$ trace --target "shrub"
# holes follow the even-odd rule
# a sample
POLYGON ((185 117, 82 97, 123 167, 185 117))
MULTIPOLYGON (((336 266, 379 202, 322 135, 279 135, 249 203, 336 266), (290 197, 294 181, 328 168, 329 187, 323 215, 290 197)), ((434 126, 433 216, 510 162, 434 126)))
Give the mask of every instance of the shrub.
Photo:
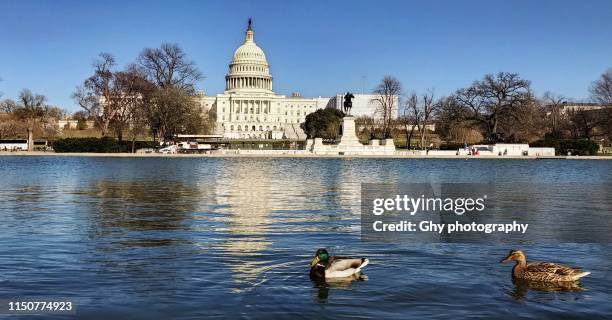
MULTIPOLYGON (((53 141, 52 145, 55 152, 83 152, 102 153, 125 152, 131 152, 132 141, 122 141, 121 143, 113 138, 109 137, 96 138, 94 137, 87 137, 85 138, 60 138, 53 141)), ((135 150, 143 148, 154 148, 158 146, 157 142, 149 141, 135 141, 135 150)))
POLYGON ((568 151, 573 155, 578 155, 582 156, 589 155, 596 155, 599 149, 599 145, 593 141, 587 140, 553 139, 545 139, 536 142, 531 145, 534 147, 553 147, 558 155, 567 155, 568 151))
POLYGON ((443 143, 445 144, 441 144, 439 147, 440 150, 455 150, 462 149, 466 146, 465 145, 464 143, 443 143))
POLYGON ((300 125, 309 138, 317 138, 319 137, 329 139, 335 139, 339 136, 339 132, 344 114, 342 111, 335 109, 327 108, 325 109, 320 109, 307 115, 304 123, 300 125))

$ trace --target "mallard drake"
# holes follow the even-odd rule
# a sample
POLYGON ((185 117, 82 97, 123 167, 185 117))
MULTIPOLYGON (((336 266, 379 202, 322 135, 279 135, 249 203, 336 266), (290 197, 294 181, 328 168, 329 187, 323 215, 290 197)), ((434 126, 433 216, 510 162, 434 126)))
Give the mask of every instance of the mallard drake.
POLYGON ((369 260, 365 258, 354 258, 331 256, 330 257, 326 249, 318 249, 314 257, 311 261, 310 277, 316 279, 324 280, 334 278, 343 278, 350 277, 359 273, 363 267, 365 267, 369 262, 369 260))
POLYGON ((527 263, 525 254, 519 250, 511 250, 506 258, 502 259, 501 263, 512 261, 516 261, 516 263, 512 270, 512 278, 530 281, 543 282, 566 282, 575 281, 582 277, 589 275, 591 272, 586 272, 579 269, 557 264, 546 262, 537 262, 527 263))

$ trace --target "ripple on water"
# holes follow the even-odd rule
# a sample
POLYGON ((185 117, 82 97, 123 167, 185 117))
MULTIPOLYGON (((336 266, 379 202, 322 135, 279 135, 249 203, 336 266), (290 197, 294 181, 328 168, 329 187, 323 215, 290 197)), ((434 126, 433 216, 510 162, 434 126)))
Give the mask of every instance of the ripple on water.
MULTIPOLYGON (((610 246, 593 244, 521 245, 533 260, 548 260, 581 266, 593 273, 582 281, 583 291, 549 292, 516 286, 510 279, 510 266, 497 263, 511 248, 497 245, 374 243, 360 240, 360 184, 364 182, 449 182, 506 181, 513 185, 535 180, 551 184, 584 182, 607 183, 612 178, 611 161, 467 161, 398 159, 319 159, 113 159, 77 157, 2 157, 0 195, 0 262, 0 297, 37 295, 74 297, 80 302, 79 314, 84 317, 181 318, 223 317, 244 318, 394 318, 398 319, 483 318, 610 317, 609 293, 611 289, 610 246), (318 247, 327 247, 332 254, 367 256, 371 262, 365 271, 368 280, 348 283, 315 284, 307 277, 310 259, 318 247)), ((580 205, 580 199, 556 198, 572 212, 597 210, 609 214, 609 194, 593 193, 599 204, 580 205)), ((511 206, 534 209, 535 196, 512 199, 512 186, 507 191, 511 206)))

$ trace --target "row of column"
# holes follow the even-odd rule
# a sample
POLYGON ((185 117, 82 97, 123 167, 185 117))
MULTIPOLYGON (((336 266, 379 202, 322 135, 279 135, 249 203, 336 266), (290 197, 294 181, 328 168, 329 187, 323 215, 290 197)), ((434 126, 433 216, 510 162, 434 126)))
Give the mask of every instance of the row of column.
POLYGON ((271 105, 270 101, 266 100, 233 100, 230 109, 230 117, 232 113, 248 114, 269 114, 271 105))
POLYGON ((239 88, 261 88, 269 90, 272 90, 272 84, 271 79, 260 78, 254 77, 239 77, 235 78, 230 78, 226 79, 226 89, 239 88))

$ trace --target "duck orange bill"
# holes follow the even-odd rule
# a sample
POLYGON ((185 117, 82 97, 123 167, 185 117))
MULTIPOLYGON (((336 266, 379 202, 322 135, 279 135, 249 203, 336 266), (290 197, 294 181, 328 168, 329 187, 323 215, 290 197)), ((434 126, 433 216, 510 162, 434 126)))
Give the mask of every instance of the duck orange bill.
POLYGON ((509 257, 505 257, 507 258, 503 258, 501 261, 500 259, 500 263, 504 263, 510 261, 509 257))
POLYGON ((318 256, 315 256, 311 261, 311 267, 314 267, 320 260, 318 256))

